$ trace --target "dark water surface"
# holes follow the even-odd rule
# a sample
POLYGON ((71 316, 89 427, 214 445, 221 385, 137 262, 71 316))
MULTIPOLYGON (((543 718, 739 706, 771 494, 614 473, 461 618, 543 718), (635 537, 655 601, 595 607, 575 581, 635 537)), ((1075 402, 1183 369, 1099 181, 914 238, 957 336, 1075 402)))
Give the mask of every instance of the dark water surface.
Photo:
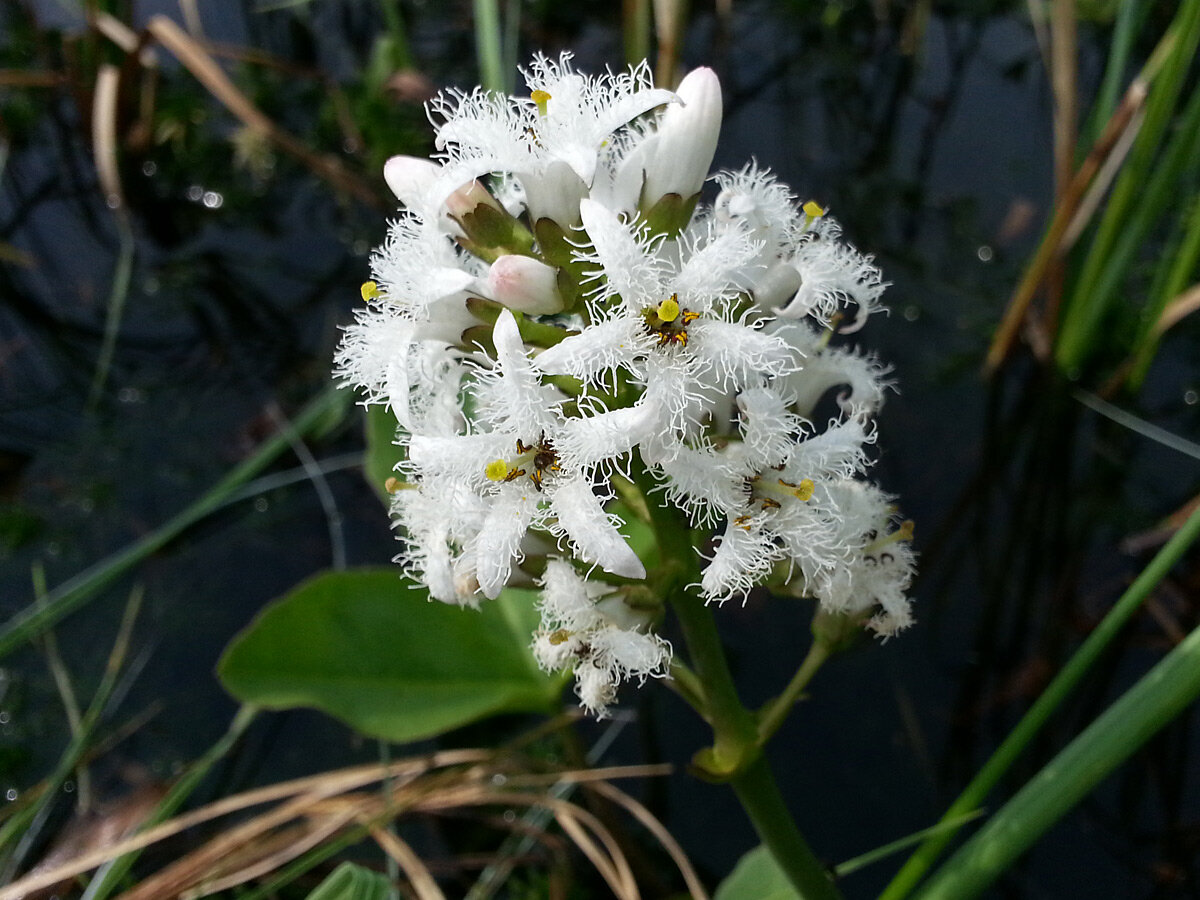
MULTIPOLYGON (((1098 421, 1026 370, 992 390, 976 374, 987 339, 1035 242, 1052 193, 1049 99, 1033 33, 1021 11, 934 12, 910 52, 901 52, 899 11, 884 25, 859 8, 824 26, 788 3, 739 3, 726 34, 698 10, 685 57, 721 71, 728 106, 717 165, 738 167, 753 155, 795 189, 830 206, 854 244, 877 255, 889 280, 891 316, 873 319, 860 339, 894 366, 899 389, 882 410, 877 478, 915 522, 922 560, 914 630, 833 661, 772 745, 771 758, 802 826, 821 857, 839 862, 931 824, 1044 681, 1145 560, 1116 553, 1119 540, 1152 525, 1197 491, 1195 463, 1098 421), (1006 228, 1024 208, 1025 227, 1006 228)), ((332 350, 366 273, 366 251, 384 236, 385 215, 342 198, 284 156, 265 169, 235 165, 227 140, 236 124, 165 57, 161 99, 192 131, 128 158, 123 171, 137 250, 113 368, 98 405, 87 406, 121 236, 101 198, 79 109, 64 92, 48 91, 29 131, 12 137, 0 187, 0 239, 27 256, 0 269, 0 613, 6 618, 31 602, 31 566, 42 566, 51 587, 162 523, 208 487, 327 382, 332 350)), ((331 517, 309 482, 264 489, 207 519, 56 630, 58 646, 83 698, 95 687, 130 589, 144 587, 146 602, 133 644, 138 667, 110 721, 153 716, 96 768, 101 782, 128 780, 130 766, 164 779, 220 736, 235 709, 211 673, 224 645, 266 602, 342 557, 348 565, 383 563, 396 551, 380 504, 344 456, 361 446, 351 423, 313 444, 314 455, 341 467, 327 475, 338 513, 331 517)), ((1051 832, 995 897, 1197 897, 1200 795, 1188 749, 1198 724, 1193 710, 1051 832)), ((201 6, 210 38, 254 45, 348 79, 379 23, 354 3, 317 2, 269 14, 228 2, 201 6)), ((41 648, 7 658, 0 688, 0 793, 23 791, 53 765, 66 738, 62 711, 41 648)), ((789 678, 808 639, 803 607, 755 599, 717 613, 748 701, 761 702, 789 678)), ((327 719, 301 711, 256 728, 225 788, 375 757, 378 750, 327 719)), ((676 775, 659 795, 664 820, 709 876, 724 874, 755 841, 729 790, 676 775)), ((681 765, 707 739, 706 729, 666 690, 624 691, 627 707, 642 706, 644 728, 628 728, 613 758, 632 763, 648 754, 681 765)), ((1161 628, 1147 620, 1036 751, 1042 761, 1170 645, 1161 628)), ((1142 398, 1144 414, 1182 434, 1197 434, 1195 332, 1167 346, 1142 398)), ((471 80, 466 11, 417 4, 411 15, 417 60, 436 85, 471 80)), ((584 70, 621 61, 615 22, 564 15, 529 27, 529 50, 573 47, 584 70)), ((322 142, 332 131, 317 113, 322 91, 300 80, 259 85, 259 98, 295 132, 322 142)), ((894 867, 885 862, 847 881, 848 897, 874 896, 894 867)), ((417 107, 388 111, 395 134, 426 142, 417 107)), ((1195 624, 1195 585, 1169 610, 1185 633, 1195 624)), ((1083 74, 1095 78, 1101 46, 1085 28, 1083 74)), ((74 16, 45 3, 43 25, 76 28, 74 16)), ((175 6, 139 6, 139 21, 175 6)), ((369 152, 423 151, 415 142, 369 152)))

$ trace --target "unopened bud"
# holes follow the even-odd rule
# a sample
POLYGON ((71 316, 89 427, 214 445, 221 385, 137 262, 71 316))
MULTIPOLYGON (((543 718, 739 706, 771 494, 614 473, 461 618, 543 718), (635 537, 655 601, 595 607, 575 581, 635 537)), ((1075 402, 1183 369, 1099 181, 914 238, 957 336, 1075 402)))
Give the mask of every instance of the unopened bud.
POLYGON ((439 175, 442 167, 427 159, 401 155, 392 157, 384 165, 384 177, 389 187, 405 207, 419 208, 427 192, 439 175))
POLYGON ((467 215, 476 211, 477 207, 483 205, 501 213, 508 215, 501 205, 479 180, 475 180, 454 191, 446 200, 446 206, 450 215, 457 220, 461 220, 467 215))
POLYGON ((664 195, 675 194, 685 201, 699 193, 708 173, 714 156, 722 118, 722 97, 719 81, 712 69, 702 67, 692 71, 684 78, 676 92, 680 102, 670 105, 664 112, 654 135, 655 143, 653 158, 647 161, 641 207, 650 210, 664 195))
POLYGON ((558 270, 530 257, 515 255, 501 256, 491 265, 487 280, 487 288, 490 298, 511 309, 535 315, 551 314, 562 311, 565 305, 557 287, 558 270))

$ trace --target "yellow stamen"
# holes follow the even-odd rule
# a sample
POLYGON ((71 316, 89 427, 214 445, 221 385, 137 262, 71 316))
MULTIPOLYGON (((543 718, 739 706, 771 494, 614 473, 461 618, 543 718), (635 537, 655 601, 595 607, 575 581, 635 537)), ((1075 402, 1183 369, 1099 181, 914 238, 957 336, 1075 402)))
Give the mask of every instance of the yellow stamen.
POLYGON ((531 97, 537 106, 539 113, 543 117, 547 115, 547 106, 551 96, 548 92, 541 90, 536 90, 531 93, 531 97))
POLYGON ((377 283, 372 280, 368 280, 361 285, 360 292, 363 300, 368 301, 380 297, 381 293, 377 283))
POLYGON ((502 457, 487 464, 485 471, 486 477, 491 481, 498 482, 506 480, 509 472, 509 468, 507 463, 502 457))
POLYGON ((387 493, 393 494, 402 488, 402 483, 397 477, 392 476, 387 478, 384 484, 384 488, 387 493))
POLYGON ((810 221, 824 216, 827 210, 814 201, 810 200, 803 205, 802 209, 810 221))
POLYGON ((794 484, 787 482, 782 479, 778 480, 780 485, 784 486, 789 494, 806 503, 812 497, 815 487, 814 482, 808 478, 803 478, 799 484, 794 484))
POLYGON ((551 645, 558 646, 570 639, 570 633, 565 629, 559 629, 548 635, 548 640, 551 645))

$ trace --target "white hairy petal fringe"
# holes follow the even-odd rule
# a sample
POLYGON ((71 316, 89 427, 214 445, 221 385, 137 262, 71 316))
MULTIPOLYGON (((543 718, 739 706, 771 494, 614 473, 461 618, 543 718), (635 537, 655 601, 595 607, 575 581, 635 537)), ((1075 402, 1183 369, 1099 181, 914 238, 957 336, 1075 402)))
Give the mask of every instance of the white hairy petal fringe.
POLYGON ((556 486, 549 508, 557 518, 557 525, 552 528, 553 533, 567 535, 581 558, 588 562, 594 563, 612 574, 635 579, 645 578, 646 574, 643 564, 617 529, 618 519, 604 512, 604 498, 597 496, 586 478, 576 477, 556 486))
POLYGON ((721 225, 746 227, 755 240, 762 242, 761 257, 772 260, 782 254, 791 233, 799 227, 800 219, 795 206, 795 198, 788 187, 777 180, 773 173, 752 162, 737 171, 723 171, 714 176, 719 191, 713 205, 714 217, 721 225))
POLYGON ((541 615, 543 628, 553 630, 562 628, 571 631, 582 631, 596 628, 604 623, 604 618, 596 608, 596 596, 604 591, 604 586, 592 584, 579 576, 570 562, 554 556, 548 560, 546 568, 539 582, 542 588, 538 605, 541 615))
POLYGON ((514 483, 498 492, 473 546, 477 557, 477 575, 480 588, 486 597, 494 599, 507 583, 514 560, 519 562, 522 557, 520 543, 530 525, 537 507, 537 497, 514 483))
POLYGON ((754 264, 761 245, 740 229, 717 230, 710 220, 701 234, 681 241, 684 260, 672 284, 673 291, 678 293, 681 305, 701 314, 707 314, 717 303, 731 300, 742 290, 750 285, 747 269, 754 264))
POLYGON ((698 371, 715 373, 717 385, 727 392, 735 392, 746 386, 757 385, 765 378, 782 376, 796 367, 794 354, 785 341, 778 337, 742 324, 726 322, 715 319, 698 319, 689 326, 688 349, 694 357, 698 371))
POLYGON ((588 239, 594 249, 594 253, 581 252, 578 257, 586 264, 598 265, 600 270, 592 270, 587 276, 589 280, 598 282, 594 299, 601 302, 619 294, 628 309, 635 312, 646 306, 656 306, 667 297, 664 293, 667 271, 666 263, 653 249, 661 242, 633 232, 614 213, 595 201, 586 198, 580 205, 580 213, 588 239))
POLYGON ((733 598, 744 598, 769 572, 782 555, 770 532, 761 527, 766 514, 759 512, 743 523, 729 522, 711 558, 703 571, 701 582, 702 595, 708 600, 720 603, 733 598))
POLYGON ((742 460, 753 471, 781 465, 788 457, 797 437, 805 432, 803 420, 789 409, 790 401, 776 391, 766 387, 754 387, 738 394, 736 403, 741 414, 742 460))
POLYGON ((586 327, 580 334, 570 336, 538 354, 534 360, 535 367, 548 374, 563 374, 580 379, 590 386, 600 385, 618 369, 623 368, 635 375, 638 369, 635 359, 653 351, 655 340, 647 332, 640 316, 621 313, 586 327))

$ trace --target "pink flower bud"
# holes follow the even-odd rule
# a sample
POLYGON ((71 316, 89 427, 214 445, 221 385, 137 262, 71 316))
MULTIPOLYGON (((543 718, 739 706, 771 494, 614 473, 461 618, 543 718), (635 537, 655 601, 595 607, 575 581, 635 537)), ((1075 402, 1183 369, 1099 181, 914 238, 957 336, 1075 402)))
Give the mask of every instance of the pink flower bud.
POLYGON ((451 217, 460 221, 466 215, 472 213, 479 205, 485 205, 505 214, 505 210, 480 181, 474 180, 450 194, 446 201, 446 207, 451 217))
POLYGON ((487 289, 490 297, 508 308, 536 315, 552 314, 561 311, 565 305, 557 286, 557 269, 530 257, 515 255, 499 256, 491 266, 487 278, 487 289))

